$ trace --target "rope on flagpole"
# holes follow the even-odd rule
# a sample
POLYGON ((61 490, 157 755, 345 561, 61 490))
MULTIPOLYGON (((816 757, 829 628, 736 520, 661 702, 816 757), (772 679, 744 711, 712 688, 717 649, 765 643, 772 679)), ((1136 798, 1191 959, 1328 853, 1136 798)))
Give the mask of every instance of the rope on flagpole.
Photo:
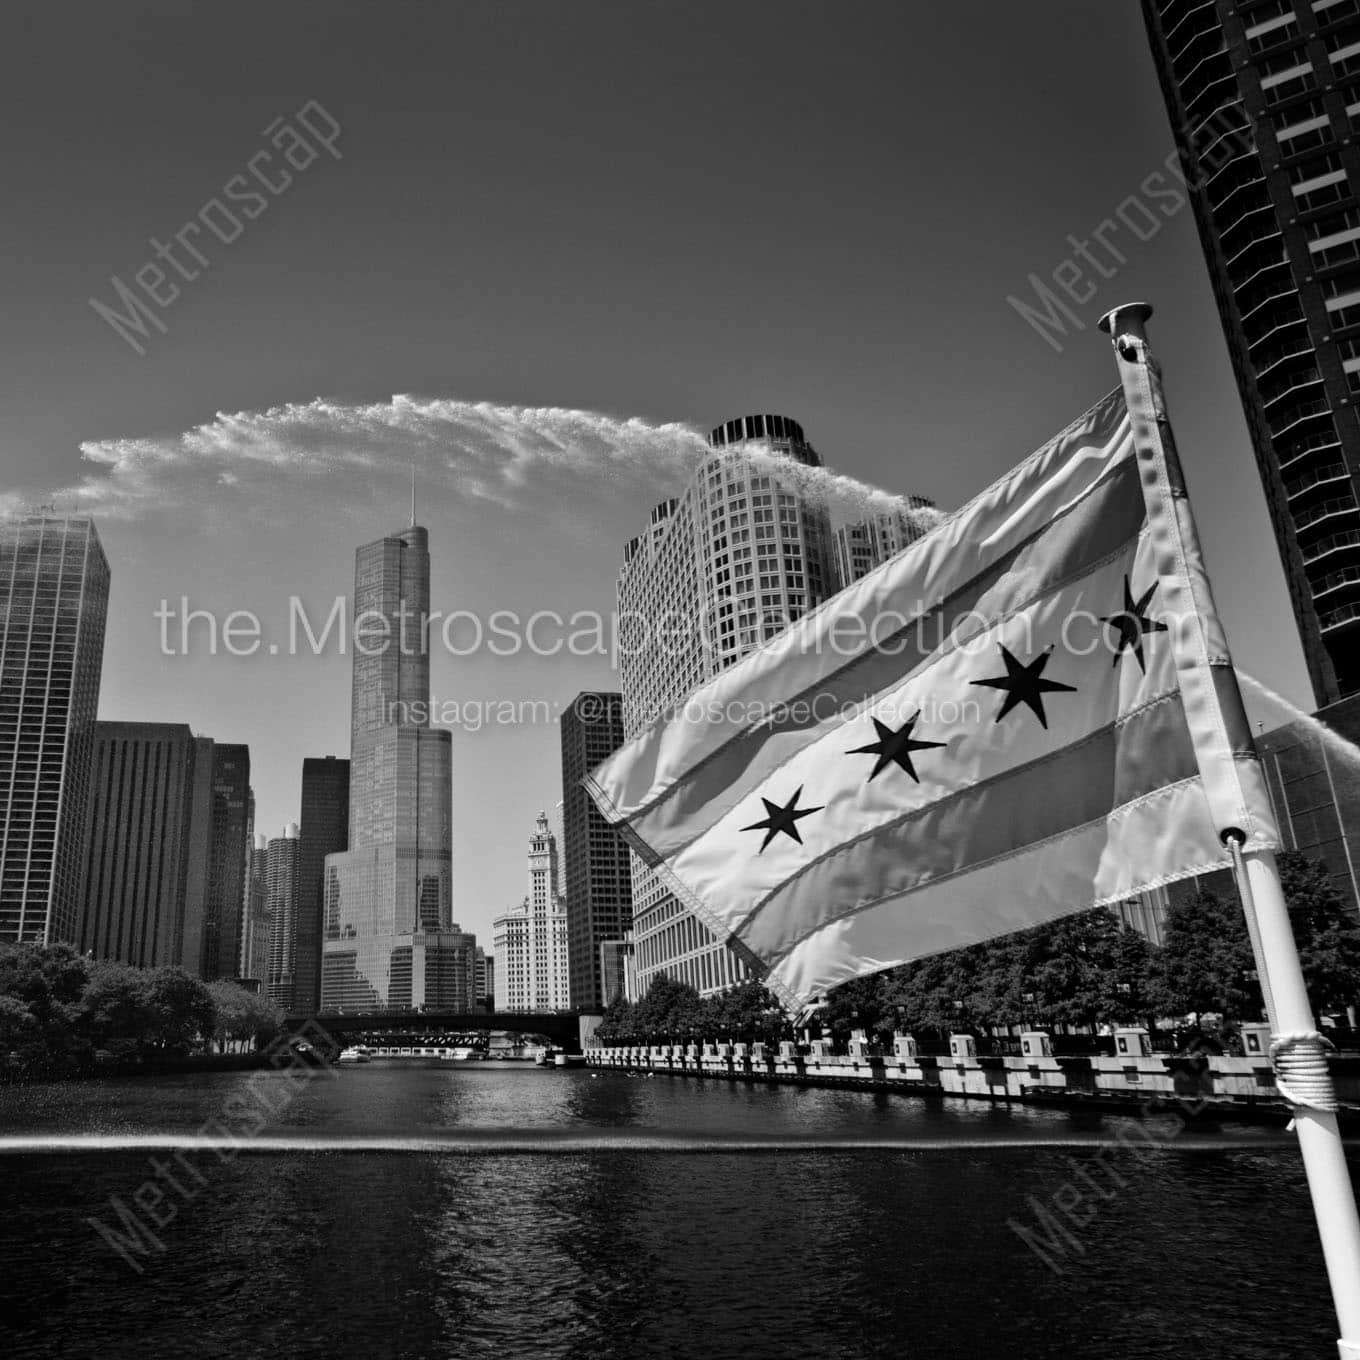
POLYGON ((1335 1092, 1325 1051, 1332 1047, 1330 1041, 1316 1031, 1277 1036, 1271 1044, 1270 1052, 1277 1091, 1292 1106, 1334 1112, 1341 1108, 1335 1092))
POLYGON ((1254 896, 1246 870, 1242 852, 1245 836, 1237 827, 1222 832, 1222 839, 1232 855, 1235 873, 1267 1014, 1275 1031, 1269 1051, 1277 1091, 1290 1106, 1335 1112, 1339 1107, 1326 1054, 1332 1043, 1316 1030, 1300 1030, 1284 1033, 1278 1032, 1277 1014, 1261 939, 1254 896))

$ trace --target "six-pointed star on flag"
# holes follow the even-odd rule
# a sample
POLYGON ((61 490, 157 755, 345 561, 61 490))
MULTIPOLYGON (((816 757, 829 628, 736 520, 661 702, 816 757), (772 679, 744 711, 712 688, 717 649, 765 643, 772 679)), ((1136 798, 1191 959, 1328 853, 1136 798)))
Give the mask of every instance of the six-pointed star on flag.
POLYGON ((782 806, 762 797, 767 816, 761 821, 740 829, 744 831, 755 830, 765 830, 766 834, 758 853, 763 853, 775 836, 782 832, 801 845, 802 841, 796 822, 800 819, 824 809, 822 807, 798 809, 797 805, 804 788, 800 786, 787 805, 782 806))
POLYGON ((1131 649, 1142 671, 1146 674, 1143 639, 1149 633, 1167 631, 1167 625, 1159 620, 1151 620, 1145 612, 1158 585, 1155 581, 1137 601, 1133 599, 1129 577, 1124 577, 1124 607, 1121 612, 1111 616, 1102 617, 1101 621, 1118 632, 1118 642, 1112 663, 1117 666, 1124 652, 1131 649))
POLYGON ((895 730, 875 717, 872 719, 878 736, 878 741, 852 750, 846 754, 871 754, 878 757, 867 780, 871 781, 890 763, 894 763, 911 777, 913 781, 919 782, 910 754, 916 750, 943 747, 947 743, 914 740, 911 735, 915 724, 920 716, 920 709, 899 729, 895 730))
MULTIPOLYGON (((1043 672, 1054 650, 1051 645, 1028 662, 1022 662, 1003 645, 998 644, 1007 672, 1005 676, 975 679, 969 683, 1003 690, 1006 696, 994 721, 999 722, 1018 704, 1025 703, 1047 730, 1043 697, 1044 693, 1076 692, 1076 686, 1043 678, 1043 672)), ((920 709, 897 730, 873 716, 878 740, 845 753, 875 755, 876 761, 867 781, 871 781, 891 763, 895 764, 916 782, 920 782, 911 757, 914 751, 946 747, 946 742, 914 740, 911 733, 920 717, 920 709)), ((1120 631, 1120 643, 1115 661, 1125 648, 1132 649, 1143 666, 1142 636, 1149 632, 1166 631, 1166 624, 1148 619, 1145 612, 1156 585, 1134 602, 1127 575, 1125 579, 1125 611, 1101 620, 1120 631)), ((778 834, 785 834, 800 845, 804 844, 796 822, 825 808, 797 808, 805 786, 800 786, 785 806, 762 796, 766 817, 740 829, 744 831, 759 830, 766 832, 758 853, 763 853, 778 834)))
POLYGON ((1023 664, 1003 645, 998 644, 1006 667, 1006 676, 971 680, 971 684, 990 687, 1005 691, 1006 697, 995 719, 998 723, 1015 707, 1022 702, 1028 706, 1046 730, 1047 724, 1042 695, 1048 692, 1075 692, 1075 686, 1040 678, 1053 650, 1051 645, 1029 662, 1023 664))

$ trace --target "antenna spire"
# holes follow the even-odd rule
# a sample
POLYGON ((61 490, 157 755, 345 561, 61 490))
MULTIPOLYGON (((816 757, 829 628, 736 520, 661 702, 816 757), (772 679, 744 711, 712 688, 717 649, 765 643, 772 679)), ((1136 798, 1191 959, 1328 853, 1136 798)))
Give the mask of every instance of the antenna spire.
POLYGON ((413 458, 410 466, 411 478, 411 496, 410 527, 416 527, 416 473, 415 462, 413 458))

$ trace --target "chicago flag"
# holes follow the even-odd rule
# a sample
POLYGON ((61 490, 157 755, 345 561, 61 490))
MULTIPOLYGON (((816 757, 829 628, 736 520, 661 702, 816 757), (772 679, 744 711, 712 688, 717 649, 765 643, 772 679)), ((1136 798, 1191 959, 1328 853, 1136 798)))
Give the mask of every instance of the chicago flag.
POLYGON ((753 965, 784 1003, 796 1009, 844 980, 1098 905, 1231 862, 1218 833, 1235 824, 1249 848, 1275 848, 1277 833, 1194 540, 1177 468, 1163 451, 1150 406, 1138 431, 1118 390, 927 535, 712 681, 621 749, 585 782, 604 814, 687 907, 753 965))

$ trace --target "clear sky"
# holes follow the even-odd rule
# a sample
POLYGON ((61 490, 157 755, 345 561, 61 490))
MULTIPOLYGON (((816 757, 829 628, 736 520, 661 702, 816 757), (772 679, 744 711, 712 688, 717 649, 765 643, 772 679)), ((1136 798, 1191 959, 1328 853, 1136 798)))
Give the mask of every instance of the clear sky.
MULTIPOLYGON (((1023 5, 669 0, 399 3, 67 4, 11 6, 0 61, 0 234, 0 494, 95 511, 114 572, 101 716, 178 721, 221 740, 250 743, 261 831, 297 818, 302 757, 348 753, 349 657, 161 655, 159 601, 254 613, 280 637, 295 595, 321 611, 351 587, 354 547, 406 523, 410 461, 417 463, 438 610, 609 612, 623 544, 692 465, 693 445, 672 424, 700 429, 753 410, 794 415, 831 466, 868 483, 957 505, 1115 385, 1114 362, 1094 320, 1113 304, 1144 297, 1224 619, 1240 665, 1300 704, 1307 692, 1299 650, 1190 211, 1144 188, 1172 147, 1136 5, 1067 0, 1023 5), (89 303, 113 305, 154 253, 251 165, 271 177, 254 207, 233 241, 190 232, 204 266, 180 247, 144 278, 159 292, 139 355, 89 303), (1072 257, 1092 293, 1057 352, 1006 302, 1072 257), (280 144, 309 102, 340 124, 333 150, 296 148, 288 184, 280 144)), ((525 850, 536 812, 561 798, 556 725, 529 722, 454 729, 454 916, 477 932, 525 891, 525 850)), ((566 703, 578 689, 615 685, 608 656, 500 657, 436 655, 435 698, 462 706, 503 699, 566 703)))

